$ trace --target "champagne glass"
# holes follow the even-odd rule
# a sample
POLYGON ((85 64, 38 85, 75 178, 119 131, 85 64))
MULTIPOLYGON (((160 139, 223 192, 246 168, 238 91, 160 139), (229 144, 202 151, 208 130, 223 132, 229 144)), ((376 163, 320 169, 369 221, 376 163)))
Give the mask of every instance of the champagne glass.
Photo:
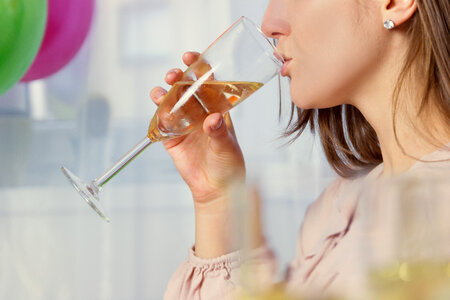
POLYGON ((368 277, 369 281, 370 299, 384 300, 423 299, 433 300, 450 299, 450 186, 448 180, 450 173, 446 172, 445 176, 404 176, 392 180, 381 182, 377 187, 371 205, 371 213, 372 241, 371 245, 368 277))
POLYGON ((100 176, 87 183, 82 180, 66 168, 62 166, 62 172, 82 197, 104 220, 109 221, 104 209, 100 203, 99 194, 104 185, 108 182, 130 162, 149 146, 153 143, 185 135, 201 127, 205 118, 212 113, 225 113, 248 97, 275 76, 281 69, 284 62, 282 57, 264 34, 252 21, 245 17, 241 17, 206 49, 195 63, 188 67, 180 81, 176 82, 165 96, 151 120, 146 137, 121 158, 110 168, 100 176))

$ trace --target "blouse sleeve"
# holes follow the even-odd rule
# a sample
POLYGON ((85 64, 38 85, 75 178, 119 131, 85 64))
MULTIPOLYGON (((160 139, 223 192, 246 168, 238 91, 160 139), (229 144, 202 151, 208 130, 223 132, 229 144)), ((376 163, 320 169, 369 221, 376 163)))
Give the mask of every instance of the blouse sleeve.
POLYGON ((239 289, 240 283, 240 270, 243 263, 251 267, 258 272, 258 278, 266 278, 267 281, 271 280, 275 273, 276 260, 272 252, 266 244, 249 252, 239 251, 233 252, 216 258, 208 259, 203 259, 195 256, 193 248, 189 249, 189 255, 187 260, 183 262, 170 279, 164 296, 164 300, 181 300, 222 299, 229 297, 239 289))

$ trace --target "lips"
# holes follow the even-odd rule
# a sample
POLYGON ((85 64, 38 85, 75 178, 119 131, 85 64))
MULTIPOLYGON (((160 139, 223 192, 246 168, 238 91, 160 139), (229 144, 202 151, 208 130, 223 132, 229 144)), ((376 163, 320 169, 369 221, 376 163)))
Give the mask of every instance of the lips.
POLYGON ((292 59, 291 58, 287 58, 283 57, 285 61, 283 65, 281 70, 281 74, 282 76, 286 76, 288 75, 288 71, 287 69, 292 59))
POLYGON ((281 74, 282 76, 286 76, 288 75, 288 71, 287 69, 292 59, 293 58, 289 57, 280 51, 280 49, 277 49, 276 56, 279 57, 281 56, 281 60, 284 62, 281 70, 281 74))

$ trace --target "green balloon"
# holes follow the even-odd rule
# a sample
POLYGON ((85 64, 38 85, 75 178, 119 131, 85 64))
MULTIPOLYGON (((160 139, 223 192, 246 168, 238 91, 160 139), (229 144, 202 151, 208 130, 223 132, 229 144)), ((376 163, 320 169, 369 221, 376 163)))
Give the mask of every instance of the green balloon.
POLYGON ((45 28, 47 15, 47 0, 0 0, 0 96, 13 85, 21 79, 32 63, 38 51, 41 44, 45 28))

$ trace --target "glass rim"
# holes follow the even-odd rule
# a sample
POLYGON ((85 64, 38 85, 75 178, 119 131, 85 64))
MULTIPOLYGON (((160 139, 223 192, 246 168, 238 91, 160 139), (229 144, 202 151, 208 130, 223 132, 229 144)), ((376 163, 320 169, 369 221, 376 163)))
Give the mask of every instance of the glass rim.
POLYGON ((267 43, 271 48, 273 51, 272 53, 268 53, 267 48, 266 48, 258 43, 262 49, 264 53, 265 53, 275 62, 281 66, 285 63, 284 59, 282 55, 278 50, 276 47, 265 34, 262 30, 257 24, 247 17, 246 16, 242 16, 236 21, 236 25, 241 20, 245 23, 246 23, 252 26, 249 27, 253 27, 267 43))

